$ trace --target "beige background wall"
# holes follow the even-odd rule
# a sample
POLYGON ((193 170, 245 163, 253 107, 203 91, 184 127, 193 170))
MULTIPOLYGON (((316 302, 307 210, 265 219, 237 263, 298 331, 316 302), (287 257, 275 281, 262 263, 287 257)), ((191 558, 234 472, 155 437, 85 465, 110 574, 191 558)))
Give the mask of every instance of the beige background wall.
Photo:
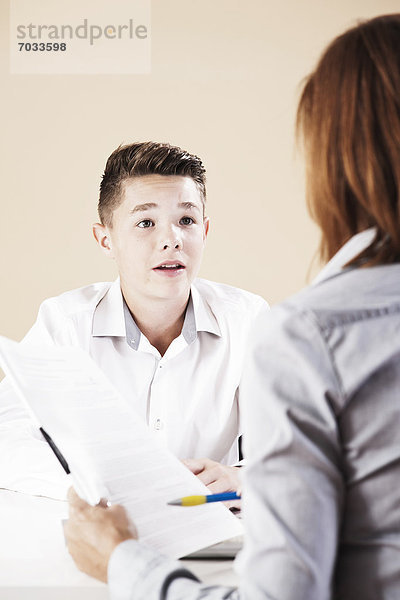
POLYGON ((152 0, 152 73, 148 75, 10 75, 8 64, 8 1, 0 0, 1 50, 0 54, 1 150, 1 266, 2 295, 0 333, 19 340, 33 322, 40 302, 46 297, 94 281, 115 278, 114 266, 101 255, 91 237, 90 224, 95 220, 99 180, 108 154, 120 143, 149 139, 172 142, 202 156, 208 170, 209 215, 213 223, 201 275, 260 293, 273 304, 303 286, 319 237, 305 210, 301 160, 294 155, 293 123, 299 84, 329 40, 358 18, 399 11, 399 0, 163 0, 152 0))

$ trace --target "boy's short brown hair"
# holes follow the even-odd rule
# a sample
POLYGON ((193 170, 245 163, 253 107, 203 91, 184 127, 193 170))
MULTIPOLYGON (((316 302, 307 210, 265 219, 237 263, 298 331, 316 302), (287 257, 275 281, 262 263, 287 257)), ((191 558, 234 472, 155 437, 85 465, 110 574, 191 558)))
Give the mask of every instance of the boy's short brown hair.
POLYGON ((98 205, 99 217, 103 225, 112 226, 112 216, 113 212, 123 199, 123 185, 126 180, 147 175, 178 176, 189 177, 196 183, 204 206, 206 199, 206 172, 201 159, 180 148, 167 143, 147 142, 140 142, 118 147, 108 158, 100 187, 100 193, 98 205))

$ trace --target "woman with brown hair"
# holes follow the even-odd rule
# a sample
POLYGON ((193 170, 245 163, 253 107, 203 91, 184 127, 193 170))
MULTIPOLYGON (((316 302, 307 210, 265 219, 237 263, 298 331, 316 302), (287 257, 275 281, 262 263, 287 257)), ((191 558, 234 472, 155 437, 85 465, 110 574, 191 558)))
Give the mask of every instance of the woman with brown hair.
POLYGON ((321 257, 328 263, 311 286, 272 310, 260 320, 249 360, 244 395, 247 399, 245 449, 248 460, 243 497, 247 533, 244 551, 239 560, 242 582, 239 590, 204 586, 178 564, 140 546, 113 513, 100 509, 96 512, 71 494, 71 522, 68 531, 70 551, 81 568, 105 579, 109 555, 108 577, 112 598, 216 599, 343 600, 400 599, 400 136, 400 15, 386 15, 358 25, 333 41, 306 82, 298 110, 298 131, 304 142, 307 171, 307 195, 312 215, 322 230, 321 257), (111 544, 101 527, 103 522, 115 532, 111 544), (81 528, 85 520, 92 537, 84 543, 81 528), (98 558, 100 547, 106 548, 101 571, 98 558))

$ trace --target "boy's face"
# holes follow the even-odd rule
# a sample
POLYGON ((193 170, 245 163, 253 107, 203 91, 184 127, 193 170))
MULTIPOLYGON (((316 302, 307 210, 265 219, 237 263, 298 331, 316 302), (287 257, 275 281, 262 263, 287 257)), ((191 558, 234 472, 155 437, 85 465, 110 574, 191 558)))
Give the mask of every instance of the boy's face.
POLYGON ((115 259, 120 276, 122 292, 139 302, 154 299, 176 299, 182 301, 188 297, 191 284, 199 270, 208 229, 208 219, 203 217, 203 206, 199 192, 194 181, 190 177, 148 175, 128 180, 124 185, 124 198, 112 214, 112 227, 103 226, 98 224, 94 225, 94 234, 103 251, 115 259))

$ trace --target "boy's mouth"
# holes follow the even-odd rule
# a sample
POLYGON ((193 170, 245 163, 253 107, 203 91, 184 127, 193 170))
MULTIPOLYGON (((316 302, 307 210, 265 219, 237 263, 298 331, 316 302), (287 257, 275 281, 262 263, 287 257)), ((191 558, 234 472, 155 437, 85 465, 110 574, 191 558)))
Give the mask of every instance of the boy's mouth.
POLYGON ((165 261, 153 269, 153 270, 166 273, 171 273, 171 274, 185 269, 185 266, 181 263, 179 262, 165 261))

